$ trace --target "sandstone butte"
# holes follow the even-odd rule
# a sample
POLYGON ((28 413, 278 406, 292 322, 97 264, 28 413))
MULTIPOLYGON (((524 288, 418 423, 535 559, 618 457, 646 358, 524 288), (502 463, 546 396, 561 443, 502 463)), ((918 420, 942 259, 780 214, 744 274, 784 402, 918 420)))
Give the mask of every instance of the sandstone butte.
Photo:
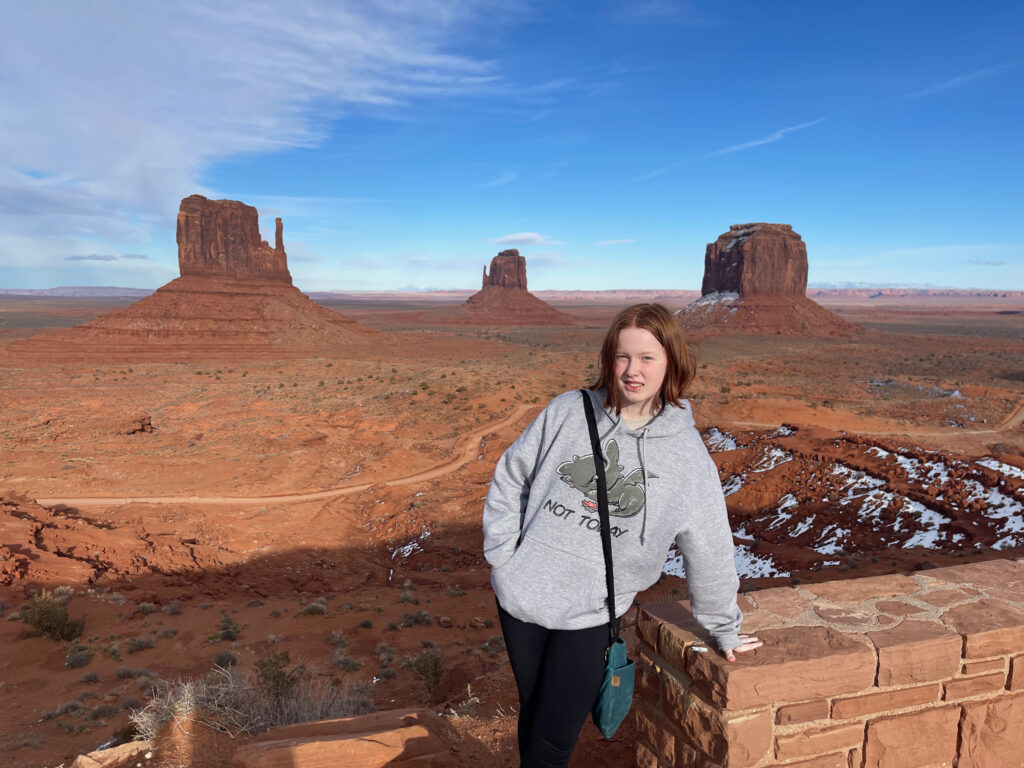
POLYGON ((395 336, 358 325, 353 320, 319 305, 294 287, 288 270, 281 219, 277 219, 274 248, 260 238, 257 209, 241 202, 193 195, 182 200, 176 224, 180 276, 128 307, 104 314, 83 325, 11 342, 0 351, 0 358, 9 364, 85 362, 95 364, 118 362, 167 362, 207 360, 277 359, 343 352, 346 357, 358 358, 399 351, 403 343, 395 336))
POLYGON ((839 317, 806 297, 808 262, 806 245, 790 224, 762 223, 734 224, 714 242, 707 245, 701 297, 676 314, 685 328, 705 335, 732 334, 820 336, 849 336, 862 333, 864 329, 839 317))
POLYGON ((570 315, 560 311, 530 293, 527 288, 526 261, 515 248, 501 252, 491 260, 490 274, 484 266, 481 290, 469 297, 462 308, 463 316, 467 315, 473 324, 508 326, 574 326, 578 322, 570 315))

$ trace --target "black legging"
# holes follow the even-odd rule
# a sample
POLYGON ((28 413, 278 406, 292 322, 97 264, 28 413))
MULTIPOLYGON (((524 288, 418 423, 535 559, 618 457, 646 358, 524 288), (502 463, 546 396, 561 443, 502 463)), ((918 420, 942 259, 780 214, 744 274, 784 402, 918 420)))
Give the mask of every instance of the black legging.
POLYGON ((568 763, 580 731, 597 697, 605 667, 604 654, 609 642, 608 624, 577 630, 550 630, 538 625, 521 621, 508 613, 498 604, 499 617, 520 700, 518 734, 521 768, 564 768, 568 763))

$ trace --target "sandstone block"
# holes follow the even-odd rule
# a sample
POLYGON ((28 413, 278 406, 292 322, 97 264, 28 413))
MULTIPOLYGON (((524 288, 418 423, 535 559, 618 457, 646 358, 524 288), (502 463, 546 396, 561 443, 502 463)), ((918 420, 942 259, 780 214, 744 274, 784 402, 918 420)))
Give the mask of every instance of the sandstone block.
POLYGON ((767 709, 741 716, 729 716, 692 693, 684 691, 675 681, 666 681, 666 713, 679 725, 686 740, 725 768, 744 768, 754 765, 767 755, 771 747, 772 727, 771 713, 767 709))
POLYGON ((787 762, 784 764, 773 764, 767 768, 850 768, 850 766, 860 766, 859 761, 850 762, 847 753, 834 753, 796 762, 787 762))
POLYGON ((656 708, 660 702, 661 687, 660 674, 642 654, 636 661, 636 694, 644 701, 656 708))
POLYGON ((749 596, 756 603, 758 611, 765 611, 784 618, 792 618, 803 612, 807 607, 807 600, 794 589, 787 587, 776 587, 752 592, 749 596))
POLYGON ((959 635, 934 622, 914 621, 909 620, 892 629, 867 633, 878 651, 878 667, 877 686, 903 685, 938 680, 954 676, 959 670, 962 641, 959 635))
POLYGON ((960 708, 955 706, 927 710, 868 721, 864 753, 864 768, 903 768, 933 766, 951 766, 955 758, 960 708))
POLYGON ((873 650, 850 636, 826 628, 797 626, 761 631, 758 636, 765 644, 762 648, 737 656, 737 662, 729 662, 715 653, 687 653, 687 671, 695 686, 715 705, 733 710, 746 709, 860 691, 874 684, 876 661, 873 650))
POLYGON ((418 725, 391 730, 352 734, 342 734, 311 739, 288 739, 253 743, 240 747, 233 756, 232 765, 236 768, 332 768, 339 765, 357 766, 367 768, 411 764, 414 759, 432 766, 452 765, 446 745, 424 727, 418 725), (428 757, 437 759, 429 761, 421 760, 428 757))
POLYGON ((1005 674, 1001 671, 970 678, 963 678, 949 681, 944 684, 944 700, 953 701, 1000 690, 1004 688, 1006 680, 1005 674))
POLYGON ((883 692, 848 698, 834 700, 832 704, 832 718, 838 720, 860 717, 867 714, 874 714, 933 702, 937 703, 942 692, 939 683, 928 685, 883 692))
POLYGON ((1012 691, 1024 690, 1024 656, 1016 656, 1011 659, 1010 673, 1008 680, 1007 688, 1012 691))
POLYGON ((664 619, 657 617, 651 613, 651 609, 656 606, 646 606, 639 609, 637 613, 636 628, 637 635, 641 640, 650 645, 654 652, 658 653, 658 635, 660 626, 664 619))
POLYGON ((895 617, 901 617, 924 612, 923 608, 900 601, 890 600, 885 601, 880 601, 875 604, 875 608, 878 612, 895 617))
POLYGON ((725 768, 717 763, 711 762, 705 754, 691 745, 680 739, 677 744, 677 753, 675 761, 670 768, 725 768))
POLYGON ((1024 766, 1024 695, 1019 694, 975 702, 967 702, 962 705, 961 740, 958 768, 990 768, 996 766, 1024 766))
POLYGON ((636 768, 664 768, 664 763, 660 761, 658 757, 642 742, 638 742, 636 746, 636 759, 635 764, 636 768))
POLYGON ((928 576, 940 580, 953 583, 967 583, 980 587, 1006 588, 1008 585, 1017 586, 1017 582, 1024 582, 1024 563, 1012 560, 991 560, 988 561, 948 567, 928 571, 928 576))
POLYGON ((776 712, 775 723, 781 725, 786 725, 802 723, 829 717, 829 708, 828 701, 824 699, 779 707, 776 712))
POLYGON ((676 749, 676 735, 674 731, 659 713, 645 707, 635 709, 635 720, 637 729, 650 745, 655 754, 669 763, 673 761, 676 749))
POLYGON ((949 590, 941 590, 921 595, 918 599, 938 607, 946 607, 970 598, 967 593, 957 589, 951 589, 949 590))
POLYGON ((642 638, 649 643, 670 663, 682 671, 684 664, 685 648, 695 642, 709 642, 714 648, 714 641, 710 636, 696 621, 690 610, 689 601, 679 601, 646 605, 640 610, 637 625, 642 638))
POLYGON ((966 675, 974 675, 992 671, 1005 671, 1006 667, 1006 662, 1000 658, 976 661, 965 661, 962 665, 961 674, 966 675))
POLYGON ((145 765, 149 763, 145 756, 154 747, 151 741, 142 741, 140 742, 131 742, 107 749, 100 750, 77 756, 69 768, 118 768, 140 764, 145 765))
MULTIPOLYGON (((1024 634, 1024 611, 1008 604, 989 599, 982 599, 975 603, 961 605, 950 609, 942 614, 943 622, 962 635, 965 640, 965 648, 964 657, 968 659, 1004 655, 1020 651, 1024 634)), ((987 565, 990 563, 980 563, 974 565, 987 565)), ((968 566, 956 566, 962 568, 968 566)))
POLYGON ((921 589, 914 580, 904 575, 894 574, 889 575, 805 585, 803 588, 825 600, 840 603, 857 603, 873 598, 913 594, 921 589))
POLYGON ((862 745, 864 740, 864 727, 862 723, 855 723, 849 725, 805 731, 779 736, 775 738, 775 759, 780 760, 788 760, 828 752, 845 751, 862 745))

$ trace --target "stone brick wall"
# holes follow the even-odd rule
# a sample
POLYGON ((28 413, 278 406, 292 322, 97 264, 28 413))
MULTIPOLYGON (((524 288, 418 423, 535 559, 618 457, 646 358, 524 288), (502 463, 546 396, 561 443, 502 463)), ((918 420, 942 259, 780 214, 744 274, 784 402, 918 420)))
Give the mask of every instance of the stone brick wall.
POLYGON ((764 590, 743 595, 744 631, 755 633, 766 645, 729 662, 706 645, 707 638, 684 602, 644 606, 637 617, 637 686, 634 710, 640 736, 636 756, 637 768, 917 768, 1012 768, 1024 766, 1024 560, 997 560, 920 572, 764 590))

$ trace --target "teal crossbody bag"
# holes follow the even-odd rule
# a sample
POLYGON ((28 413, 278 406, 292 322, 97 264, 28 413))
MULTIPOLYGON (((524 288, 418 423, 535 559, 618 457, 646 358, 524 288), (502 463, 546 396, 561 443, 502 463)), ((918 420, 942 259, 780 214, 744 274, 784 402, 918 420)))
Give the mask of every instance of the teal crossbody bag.
POLYGON ((600 528, 605 565, 609 616, 609 644, 605 654, 606 668, 597 699, 592 707, 592 719, 605 738, 610 738, 616 731, 630 710, 632 702, 635 678, 635 663, 626 657, 626 645, 619 635, 620 630, 619 621, 615 618, 614 582, 607 493, 604 460, 597 429, 593 405, 588 391, 581 389, 594 458, 598 489, 598 507, 600 519, 600 528))

